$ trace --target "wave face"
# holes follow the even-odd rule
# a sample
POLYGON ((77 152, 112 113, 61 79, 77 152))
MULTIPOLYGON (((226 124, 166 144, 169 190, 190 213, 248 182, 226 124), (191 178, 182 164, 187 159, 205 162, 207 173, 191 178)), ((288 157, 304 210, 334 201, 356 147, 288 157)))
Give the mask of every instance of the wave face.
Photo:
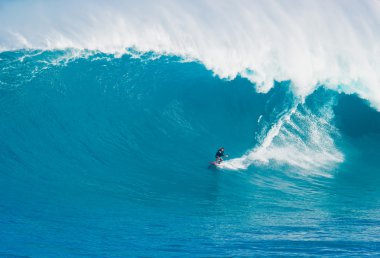
POLYGON ((322 87, 301 102, 292 91, 290 82, 277 83, 267 94, 256 93, 247 79, 221 80, 197 62, 187 62, 175 56, 158 56, 153 52, 138 56, 126 55, 116 58, 112 55, 96 52, 71 50, 57 51, 23 51, 1 52, 0 129, 0 186, 2 198, 0 202, 2 229, 0 234, 2 255, 41 257, 98 255, 110 257, 151 255, 156 256, 171 256, 318 255, 378 255, 380 182, 378 152, 380 141, 380 114, 355 95, 345 95, 322 87), (219 145, 224 145, 232 159, 225 162, 223 171, 208 168, 208 164, 219 145))

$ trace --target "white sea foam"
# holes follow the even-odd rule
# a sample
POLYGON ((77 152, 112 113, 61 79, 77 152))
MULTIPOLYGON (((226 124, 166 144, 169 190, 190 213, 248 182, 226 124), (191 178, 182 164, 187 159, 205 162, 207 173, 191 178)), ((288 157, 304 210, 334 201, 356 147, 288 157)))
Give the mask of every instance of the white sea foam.
POLYGON ((248 78, 257 84, 257 91, 267 92, 273 85, 273 80, 292 80, 295 94, 305 96, 312 92, 319 84, 324 84, 333 89, 350 93, 356 93, 367 100, 380 111, 380 1, 376 0, 280 0, 240 0, 236 1, 216 0, 138 1, 63 0, 59 1, 25 0, 22 1, 1 1, 0 6, 0 50, 8 50, 26 48, 51 49, 72 48, 98 50, 110 53, 124 53, 127 48, 134 48, 139 51, 154 51, 161 53, 173 54, 200 61, 222 78, 233 78, 239 74, 248 78))
POLYGON ((298 168, 297 172, 307 171, 308 174, 312 173, 327 176, 332 176, 328 172, 344 160, 344 156, 336 147, 333 139, 340 136, 331 122, 333 115, 333 100, 328 101, 316 111, 313 112, 304 105, 301 105, 297 102, 289 111, 282 115, 272 127, 266 132, 265 136, 260 144, 239 158, 228 160, 221 164, 221 168, 234 170, 241 169, 245 169, 254 164, 259 166, 264 165, 268 165, 272 166, 277 165, 287 165, 298 168))

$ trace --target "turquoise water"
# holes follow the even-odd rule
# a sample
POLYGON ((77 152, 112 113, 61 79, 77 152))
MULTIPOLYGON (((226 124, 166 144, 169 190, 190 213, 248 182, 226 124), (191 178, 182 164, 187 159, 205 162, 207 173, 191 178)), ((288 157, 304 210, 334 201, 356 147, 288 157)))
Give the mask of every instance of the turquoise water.
POLYGON ((70 51, 24 51, 2 52, 0 56, 0 192, 0 257, 150 257, 301 256, 380 256, 380 205, 379 174, 380 114, 355 95, 345 95, 320 87, 302 103, 291 92, 291 81, 278 83, 268 94, 257 93, 246 79, 221 80, 197 62, 186 62, 174 56, 157 56, 151 52, 137 57, 126 55, 120 57, 94 52, 84 52, 74 58, 70 51), (241 158, 251 149, 261 160, 250 160, 246 169, 231 168, 218 170, 207 167, 222 144, 232 159, 241 158), (271 140, 266 153, 260 151, 271 130, 292 107, 296 108, 271 140), (270 157, 275 152, 277 157, 286 154, 283 158, 270 157))

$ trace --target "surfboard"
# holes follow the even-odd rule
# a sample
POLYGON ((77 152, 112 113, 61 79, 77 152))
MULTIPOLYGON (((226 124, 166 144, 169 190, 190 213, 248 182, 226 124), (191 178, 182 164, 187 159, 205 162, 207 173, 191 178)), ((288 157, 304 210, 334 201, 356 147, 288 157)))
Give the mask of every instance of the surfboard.
POLYGON ((210 166, 217 167, 219 167, 220 163, 218 163, 214 161, 215 162, 210 162, 210 166))

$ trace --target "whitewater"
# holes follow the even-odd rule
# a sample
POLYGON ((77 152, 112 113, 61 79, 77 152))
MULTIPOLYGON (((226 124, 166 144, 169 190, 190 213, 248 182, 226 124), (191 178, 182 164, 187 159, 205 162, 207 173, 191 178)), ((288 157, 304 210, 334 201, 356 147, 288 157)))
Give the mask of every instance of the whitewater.
POLYGON ((82 1, 0 0, 0 229, 0 257, 241 257, 264 256, 378 256, 380 243, 380 177, 378 148, 380 141, 380 2, 376 0, 266 1, 116 1, 82 1), (217 168, 208 165, 222 145, 230 157, 217 168))

